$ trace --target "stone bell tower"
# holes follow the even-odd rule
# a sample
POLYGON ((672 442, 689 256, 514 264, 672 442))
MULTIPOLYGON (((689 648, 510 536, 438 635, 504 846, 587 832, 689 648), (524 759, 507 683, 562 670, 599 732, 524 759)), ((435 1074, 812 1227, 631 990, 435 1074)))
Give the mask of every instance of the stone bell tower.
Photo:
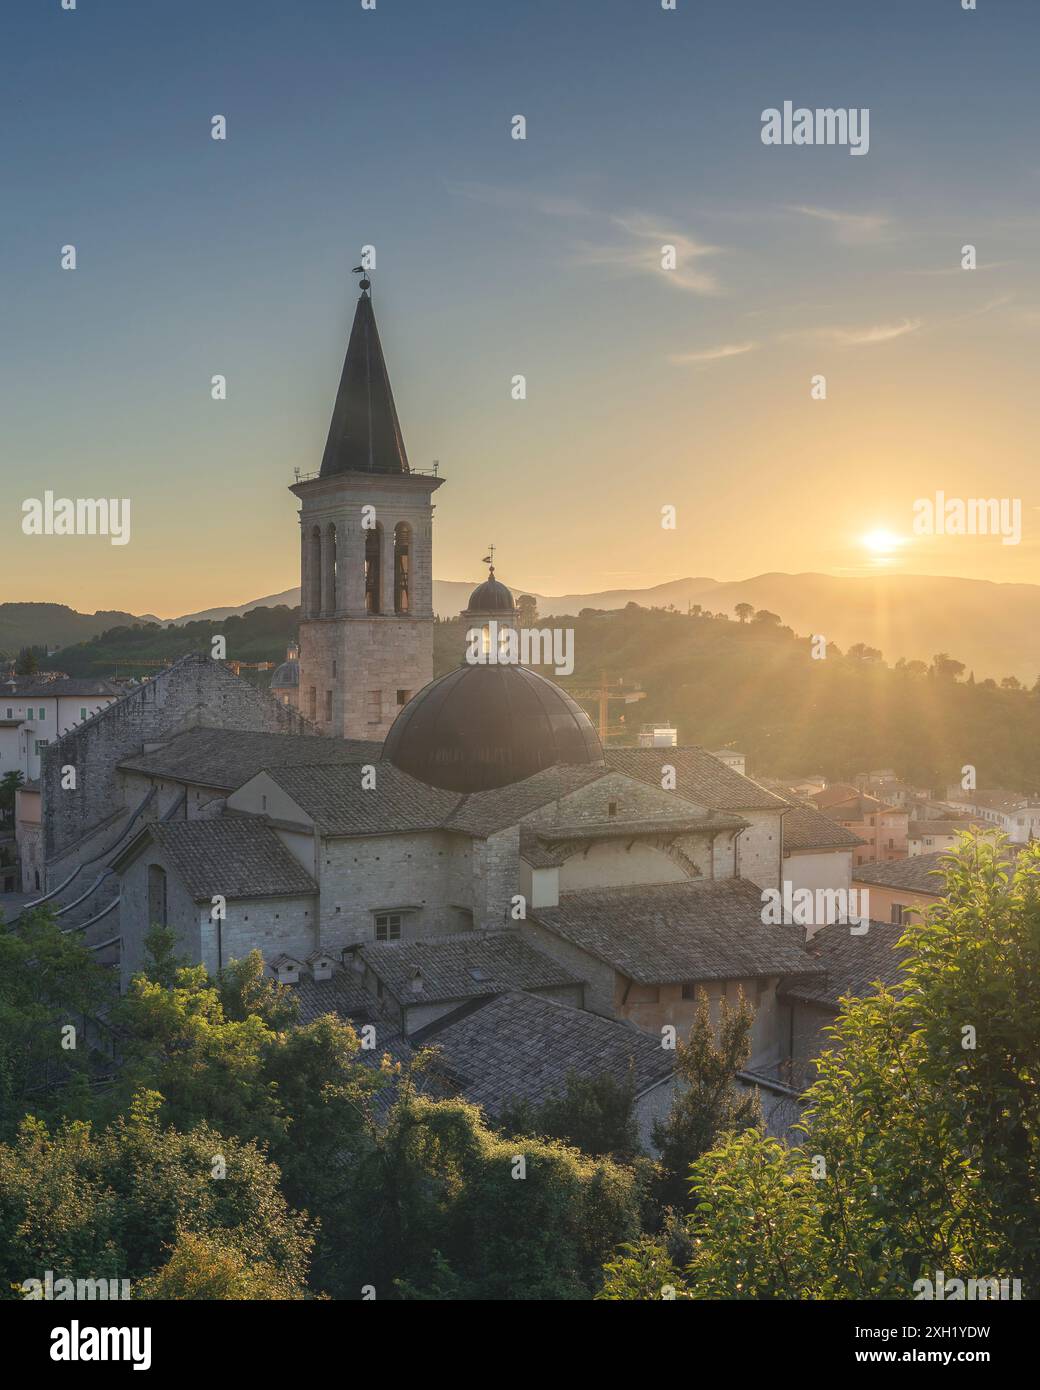
POLYGON ((382 741, 402 706, 433 678, 432 495, 444 479, 410 469, 372 307, 369 280, 363 278, 320 473, 299 479, 290 489, 300 501, 301 549, 301 606, 298 709, 326 734, 382 741))

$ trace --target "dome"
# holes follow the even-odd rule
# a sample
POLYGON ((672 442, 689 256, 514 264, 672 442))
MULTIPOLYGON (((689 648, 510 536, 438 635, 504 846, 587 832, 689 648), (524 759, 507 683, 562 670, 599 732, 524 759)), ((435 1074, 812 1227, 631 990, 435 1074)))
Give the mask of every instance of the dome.
POLYGON ((299 685, 299 661, 295 659, 288 659, 279 665, 272 674, 270 685, 270 689, 296 689, 299 685))
POLYGON ((466 610, 467 613, 491 613, 502 612, 512 614, 516 609, 511 591, 497 580, 492 573, 489 578, 472 591, 466 610))
POLYGON ((466 794, 513 784, 553 765, 601 763, 603 750, 589 717, 566 692, 549 680, 522 666, 473 664, 460 667, 426 685, 400 712, 385 739, 383 757, 406 773, 431 786, 466 794))

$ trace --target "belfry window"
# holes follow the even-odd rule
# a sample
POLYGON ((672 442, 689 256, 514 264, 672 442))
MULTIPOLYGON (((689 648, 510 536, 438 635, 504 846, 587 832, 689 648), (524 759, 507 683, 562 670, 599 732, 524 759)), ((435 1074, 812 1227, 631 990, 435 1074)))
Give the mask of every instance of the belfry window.
POLYGON ((369 529, 366 533, 364 563, 365 593, 365 606, 368 613, 377 614, 381 612, 381 574, 382 528, 378 523, 375 528, 369 529))
POLYGON ((324 592, 322 598, 322 610, 329 614, 335 613, 339 605, 338 580, 337 531, 335 525, 330 523, 326 529, 324 561, 324 592))
POLYGON ((395 528, 394 535, 394 612, 400 614, 407 614, 410 610, 410 570, 411 526, 405 522, 399 522, 395 528))
POLYGON ((319 613, 321 605, 321 534, 319 526, 313 526, 308 541, 308 553, 304 576, 306 591, 303 596, 304 610, 306 615, 315 616, 319 613))

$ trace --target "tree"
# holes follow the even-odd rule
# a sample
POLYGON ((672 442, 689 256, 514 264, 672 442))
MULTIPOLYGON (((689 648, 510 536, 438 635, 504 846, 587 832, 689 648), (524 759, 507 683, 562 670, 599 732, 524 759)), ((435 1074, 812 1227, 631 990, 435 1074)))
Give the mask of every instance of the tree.
POLYGON ((742 602, 735 606, 734 611, 739 620, 742 624, 748 622, 751 618, 754 612, 753 604, 742 602))
POLYGON ((965 664, 952 658, 947 653, 939 653, 933 657, 931 670, 934 675, 943 679, 956 680, 965 671, 965 664))
POLYGON ((641 1149, 634 1115, 635 1085, 631 1075, 621 1081, 606 1073, 590 1078, 571 1073, 567 1075, 564 1093, 549 1098, 539 1106, 519 1101, 500 1114, 498 1126, 504 1134, 524 1134, 559 1140, 593 1157, 608 1156, 622 1162, 631 1161, 641 1149))
POLYGON ((99 1058, 89 1042, 83 1016, 95 1016, 112 994, 111 980, 75 935, 64 935, 47 909, 43 908, 26 913, 14 923, 0 923, 0 1139, 12 1139, 19 1119, 31 1102, 37 1114, 58 1115, 74 1091, 79 1107, 85 1094, 79 1082, 99 1073, 99 1058))
POLYGON ((532 627, 539 621, 539 616, 536 597, 528 594, 521 594, 517 600, 520 627, 532 627))
POLYGON ((779 628, 781 624, 781 620, 780 616, 768 610, 755 610, 754 617, 754 622, 763 627, 768 627, 779 628))
POLYGON ((847 654, 850 659, 865 662, 880 662, 882 658, 882 651, 860 642, 849 647, 847 654))
POLYGON ((660 1298, 659 1273, 688 1298, 908 1298, 921 1279, 1020 1279, 1023 1289, 1034 1291, 1040 1281, 1040 1048, 1034 1001, 1040 973, 1040 844, 1027 846, 1010 868, 1004 845, 966 836, 947 864, 946 895, 907 927, 899 948, 906 953, 904 982, 845 1002, 834 1029, 834 1048, 818 1059, 818 1078, 809 1091, 802 1146, 789 1150, 749 1130, 699 1158, 690 1171, 694 1210, 688 1221, 689 1257, 679 1270, 662 1241, 644 1241, 611 1263, 603 1297, 660 1298))
POLYGON ((306 1296, 302 1284, 285 1275, 272 1261, 251 1261, 230 1234, 223 1231, 202 1233, 181 1230, 170 1249, 167 1261, 154 1273, 141 1280, 133 1291, 135 1300, 281 1301, 302 1299, 306 1296))
POLYGON ((290 1211, 278 1187, 279 1172, 253 1144, 244 1144, 203 1124, 187 1133, 159 1126, 160 1096, 144 1093, 134 1098, 128 1114, 101 1131, 82 1121, 65 1123, 52 1134, 38 1118, 24 1119, 15 1144, 0 1147, 0 1297, 19 1297, 20 1282, 50 1269, 60 1277, 120 1279, 145 1280, 170 1264, 170 1249, 182 1242, 178 1265, 166 1274, 170 1288, 177 1269, 182 1288, 187 1278, 184 1232, 210 1238, 206 1247, 239 1252, 243 1263, 273 1272, 281 1287, 296 1294, 304 1289, 312 1237, 307 1219, 290 1211))
POLYGON ((1007 690, 1020 690, 1023 688, 1021 683, 1015 676, 1011 675, 1003 678, 1000 683, 1001 688, 1007 690))
POLYGON ((752 1090, 738 1091, 735 1075, 746 1066, 750 1056, 754 1012, 742 997, 735 1009, 721 1001, 717 1040, 706 991, 698 991, 697 1009, 687 1041, 677 1040, 675 1063, 676 1082, 675 1097, 666 1120, 654 1123, 653 1136, 660 1158, 662 1175, 657 1192, 662 1205, 685 1206, 689 1197, 688 1172, 691 1163, 714 1146, 722 1132, 757 1126, 760 1116, 757 1095, 752 1090))
POLYGON ((15 675, 32 675, 38 673, 40 668, 36 648, 32 646, 26 646, 20 649, 15 665, 15 675))
POLYGON ((353 1194, 352 1220, 355 1289, 369 1282, 385 1295, 394 1290, 407 1299, 532 1300, 588 1298, 600 1285, 602 1262, 618 1244, 634 1239, 639 1229, 639 1191, 633 1172, 606 1159, 593 1159, 558 1143, 529 1138, 503 1138, 485 1127, 478 1108, 460 1099, 436 1100, 419 1094, 408 1076, 380 1134, 378 1153, 360 1168, 353 1194))

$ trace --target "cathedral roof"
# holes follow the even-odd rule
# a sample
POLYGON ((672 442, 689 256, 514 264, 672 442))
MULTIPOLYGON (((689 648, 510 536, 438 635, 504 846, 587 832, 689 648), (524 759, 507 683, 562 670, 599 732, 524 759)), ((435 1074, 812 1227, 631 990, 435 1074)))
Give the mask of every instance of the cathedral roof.
POLYGON ((428 786, 466 793, 505 787, 559 764, 603 764, 603 749, 589 717, 563 689, 522 665, 462 665, 424 687, 401 711, 386 737, 383 758, 428 786))
POLYGON ((358 301, 320 471, 321 478, 349 472, 402 474, 410 471, 401 430, 369 294, 365 289, 358 301))

